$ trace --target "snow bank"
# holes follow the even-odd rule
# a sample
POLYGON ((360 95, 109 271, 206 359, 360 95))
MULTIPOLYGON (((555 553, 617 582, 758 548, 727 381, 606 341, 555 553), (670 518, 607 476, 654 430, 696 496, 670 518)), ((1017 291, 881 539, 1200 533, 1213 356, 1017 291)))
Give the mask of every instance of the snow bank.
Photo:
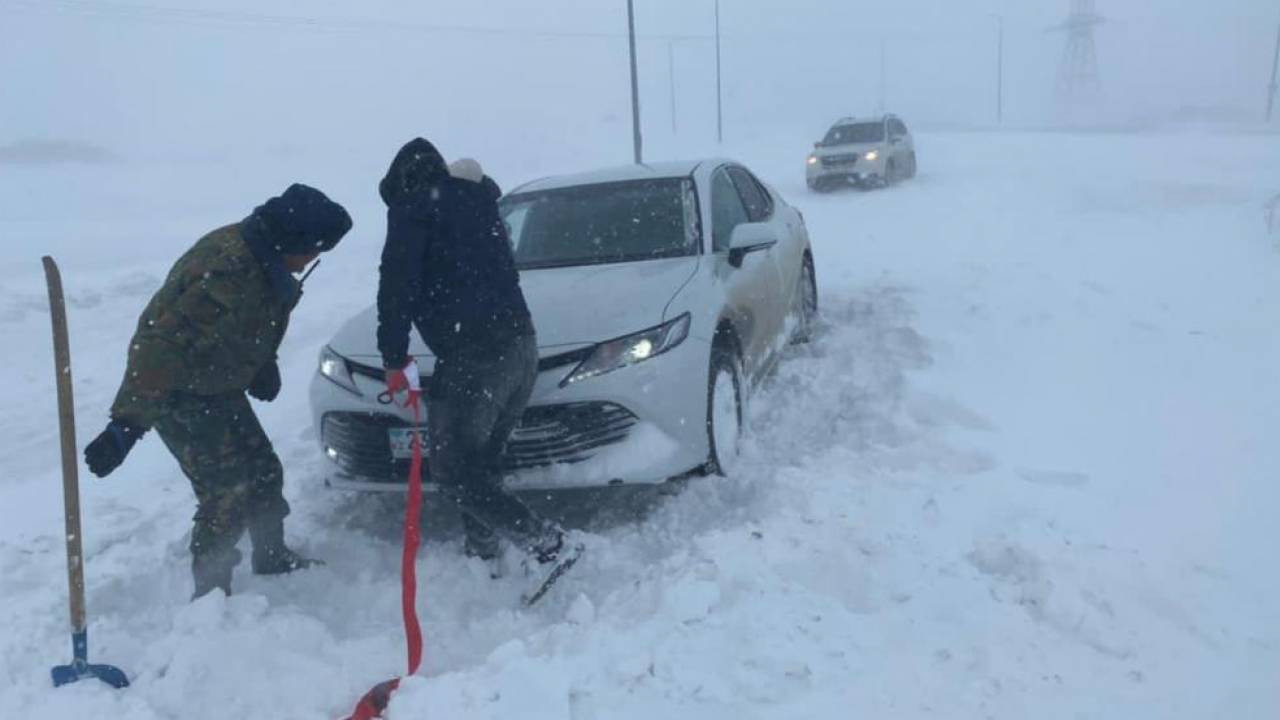
MULTIPOLYGON (((1256 212, 1280 181, 1280 148, 1258 136, 922 135, 918 180, 883 192, 810 195, 803 190, 803 143, 788 137, 742 149, 739 156, 803 209, 815 242, 823 321, 814 343, 794 349, 752 404, 744 461, 734 477, 694 482, 641 520, 588 527, 586 558, 539 607, 520 610, 521 577, 490 580, 484 567, 461 557, 459 540, 434 531, 420 558, 426 665, 394 698, 390 717, 567 718, 1123 717, 1128 718, 1269 717, 1280 713, 1280 583, 1273 556, 1280 470, 1279 257, 1256 212)), ((61 249, 85 248, 67 267, 81 441, 98 430, 118 379, 132 322, 177 252, 239 205, 215 193, 196 202, 171 197, 160 168, 97 166, 75 172, 96 178, 73 206, 4 207, 0 224, 6 236, 34 229, 29 243, 0 250, 7 281, 0 293, 0 331, 12 346, 0 431, 0 707, 13 716, 58 718, 335 718, 371 685, 401 670, 396 500, 325 493, 306 416, 305 380, 335 321, 370 302, 378 242, 375 200, 353 204, 358 233, 313 278, 280 357, 287 385, 277 403, 258 406, 287 469, 291 538, 329 564, 289 578, 256 578, 239 569, 235 596, 191 602, 185 543, 193 504, 184 478, 153 437, 144 441, 119 473, 84 485, 92 657, 127 668, 135 686, 121 693, 88 683, 53 691, 47 668, 68 660, 55 417, 38 239, 70 232, 61 249), (119 253, 106 252, 119 238, 136 238, 119 253)), ((0 178, 3 187, 70 182, 34 168, 0 178)), ((364 169, 338 183, 362 188, 364 169)))

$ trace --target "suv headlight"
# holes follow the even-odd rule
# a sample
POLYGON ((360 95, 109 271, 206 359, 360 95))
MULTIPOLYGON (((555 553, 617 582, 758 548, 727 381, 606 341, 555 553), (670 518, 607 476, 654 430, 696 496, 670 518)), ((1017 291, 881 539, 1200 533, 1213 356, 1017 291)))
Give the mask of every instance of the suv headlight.
POLYGON ((561 382, 561 387, 586 379, 604 374, 651 359, 676 347, 688 337, 692 315, 686 313, 673 320, 656 327, 597 345, 583 362, 561 382))
POLYGON ((361 395, 355 384, 346 359, 336 353, 330 347, 325 346, 320 353, 318 370, 320 374, 344 389, 355 394, 361 395))
POLYGON ((864 159, 868 161, 874 161, 878 159, 879 155, 878 151, 872 150, 864 154, 864 159))
POLYGON ((815 165, 819 162, 819 158, 815 155, 809 155, 807 159, 807 165, 815 165))

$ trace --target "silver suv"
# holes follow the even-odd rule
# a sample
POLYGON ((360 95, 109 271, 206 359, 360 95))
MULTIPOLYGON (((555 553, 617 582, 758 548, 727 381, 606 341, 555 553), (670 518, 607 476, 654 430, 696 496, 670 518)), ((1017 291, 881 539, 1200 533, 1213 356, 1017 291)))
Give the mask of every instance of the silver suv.
POLYGON ((901 119, 891 114, 876 118, 843 118, 834 123, 823 139, 814 144, 814 151, 808 156, 806 166, 806 180, 810 189, 821 192, 843 185, 854 184, 863 187, 882 187, 914 176, 916 171, 916 157, 913 137, 901 119))

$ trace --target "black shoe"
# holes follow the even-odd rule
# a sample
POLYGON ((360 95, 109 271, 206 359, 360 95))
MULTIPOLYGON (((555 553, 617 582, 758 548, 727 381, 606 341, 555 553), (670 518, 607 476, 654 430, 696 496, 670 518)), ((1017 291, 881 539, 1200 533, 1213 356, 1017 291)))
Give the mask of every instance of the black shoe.
POLYGON ((564 545, 564 532, 552 525, 548 525, 545 530, 543 536, 532 545, 530 551, 540 564, 555 563, 564 545))
POLYGON ((263 575, 274 575, 285 574, 319 565, 324 565, 323 561, 302 556, 282 544, 280 547, 261 551, 255 547, 251 557, 251 564, 254 574, 263 575))
POLYGON ((286 546, 284 542, 283 522, 282 518, 261 519, 248 526, 253 547, 251 563, 253 573, 260 575, 274 575, 283 574, 323 564, 320 560, 303 557, 286 546))
POLYGON ((487 561, 497 560, 501 550, 500 540, 494 532, 488 531, 487 535, 471 529, 465 536, 463 550, 465 556, 478 558, 487 561))
POLYGON ((563 548, 563 540, 555 556, 545 561, 539 556, 539 565, 535 568, 525 568, 533 578, 532 590, 521 597, 526 607, 531 607, 547 594, 563 575, 569 571, 579 560, 585 552, 585 546, 579 543, 567 548, 563 548))

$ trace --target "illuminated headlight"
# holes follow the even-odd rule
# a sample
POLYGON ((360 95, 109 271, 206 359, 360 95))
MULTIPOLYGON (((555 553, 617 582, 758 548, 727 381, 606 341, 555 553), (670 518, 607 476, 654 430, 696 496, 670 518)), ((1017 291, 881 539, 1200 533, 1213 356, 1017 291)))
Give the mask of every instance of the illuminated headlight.
POLYGON ((348 391, 360 395, 359 391, 356 386, 352 377, 346 360, 327 346, 322 349, 319 360, 319 371, 321 375, 348 391))
POLYGON ((601 375, 653 358, 676 347, 688 337, 691 316, 687 312, 676 319, 657 327, 600 344, 594 348, 589 356, 568 376, 561 383, 562 387, 582 380, 601 375))
POLYGON ((864 155, 864 159, 868 161, 874 161, 878 159, 878 152, 874 150, 868 152, 864 155))
POLYGON ((807 159, 807 165, 815 165, 819 162, 819 158, 814 155, 810 155, 807 159))

